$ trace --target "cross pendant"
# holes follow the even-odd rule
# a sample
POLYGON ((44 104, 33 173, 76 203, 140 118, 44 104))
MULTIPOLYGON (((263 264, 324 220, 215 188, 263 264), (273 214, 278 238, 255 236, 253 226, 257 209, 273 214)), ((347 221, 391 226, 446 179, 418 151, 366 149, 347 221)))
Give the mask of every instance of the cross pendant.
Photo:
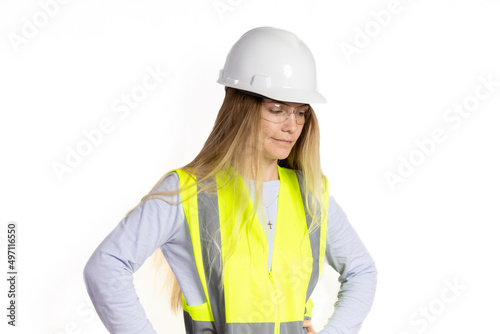
POLYGON ((272 224, 269 220, 268 226, 269 224, 270 229, 272 229, 272 224))

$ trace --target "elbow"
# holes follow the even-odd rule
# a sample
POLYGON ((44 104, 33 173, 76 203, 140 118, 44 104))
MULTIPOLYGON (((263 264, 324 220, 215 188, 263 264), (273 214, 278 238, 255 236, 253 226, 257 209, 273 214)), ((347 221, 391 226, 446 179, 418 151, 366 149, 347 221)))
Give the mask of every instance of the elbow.
POLYGON ((377 282, 378 272, 378 270, 376 265, 374 261, 372 260, 371 262, 367 264, 365 268, 362 270, 363 274, 364 275, 370 279, 373 283, 375 286, 377 282))
POLYGON ((92 255, 89 259, 85 265, 83 269, 83 278, 87 288, 87 289, 90 294, 91 288, 92 286, 98 276, 98 268, 99 266, 94 255, 92 255))
POLYGON ((105 286, 108 282, 109 277, 107 277, 106 272, 102 270, 104 268, 103 264, 99 261, 99 257, 94 253, 89 259, 85 265, 83 269, 83 278, 86 288, 88 294, 92 301, 93 301, 101 295, 105 289, 103 291, 103 286, 105 286))
POLYGON ((92 278, 93 274, 92 275, 93 270, 92 268, 92 264, 89 259, 84 267, 83 272, 83 277, 85 282, 86 282, 92 278))
POLYGON ((371 285, 377 285, 377 280, 378 272, 377 267, 374 261, 370 260, 369 262, 365 262, 359 265, 348 270, 342 272, 339 278, 339 282, 342 283, 357 281, 362 281, 368 283, 371 285))
POLYGON ((378 271, 375 263, 371 261, 371 264, 366 267, 364 271, 365 282, 366 288, 367 290, 371 291, 371 294, 374 295, 377 288, 378 280, 378 271))
POLYGON ((372 262, 369 267, 367 271, 376 279, 378 275, 378 270, 376 265, 375 262, 372 261, 372 262))

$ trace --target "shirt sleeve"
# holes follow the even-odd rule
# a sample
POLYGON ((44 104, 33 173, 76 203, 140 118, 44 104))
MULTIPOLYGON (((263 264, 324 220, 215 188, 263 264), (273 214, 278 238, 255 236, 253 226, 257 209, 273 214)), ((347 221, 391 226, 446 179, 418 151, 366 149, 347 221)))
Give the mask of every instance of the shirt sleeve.
MULTIPOLYGON (((174 238, 179 226, 178 222, 183 220, 177 218, 182 213, 182 206, 178 204, 170 204, 158 198, 145 201, 139 205, 127 216, 122 219, 119 223, 100 244, 90 257, 84 269, 84 279, 89 296, 101 320, 110 333, 123 334, 152 334, 156 333, 146 316, 135 289, 133 282, 133 274, 157 248, 174 238)), ((175 184, 175 179, 168 175, 155 191, 168 189, 170 184, 175 184)), ((171 201, 178 202, 179 196, 168 197, 162 197, 171 201)))
POLYGON ((341 284, 334 312, 327 324, 318 334, 358 334, 362 323, 370 311, 374 298, 377 281, 377 270, 374 262, 364 245, 351 225, 345 213, 332 196, 329 198, 329 213, 327 227, 326 262, 340 274, 338 279, 341 284))

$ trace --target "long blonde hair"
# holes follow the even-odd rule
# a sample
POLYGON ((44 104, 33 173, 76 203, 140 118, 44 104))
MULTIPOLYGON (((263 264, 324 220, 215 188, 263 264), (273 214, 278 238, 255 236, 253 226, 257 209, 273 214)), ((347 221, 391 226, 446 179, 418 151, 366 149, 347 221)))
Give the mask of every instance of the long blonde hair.
MULTIPOLYGON (((227 172, 234 169, 246 179, 255 181, 255 203, 261 203, 263 179, 261 165, 262 158, 261 131, 261 108, 262 98, 231 88, 227 88, 225 98, 217 116, 213 129, 200 152, 190 163, 181 168, 197 177, 197 183, 202 186, 200 191, 213 191, 216 186, 201 185, 200 181, 206 181, 220 171, 227 172)), ((309 231, 316 229, 320 222, 316 214, 318 208, 324 209, 325 205, 322 194, 323 175, 321 171, 319 145, 320 139, 318 122, 314 111, 311 107, 299 138, 286 159, 278 160, 279 166, 302 171, 306 194, 311 194, 313 207, 307 206, 307 210, 313 218, 309 231)), ((177 281, 159 247, 153 255, 153 266, 163 282, 163 288, 170 287, 171 292, 170 303, 171 309, 175 311, 180 310, 182 303, 182 294, 177 281)), ((145 201, 160 196, 171 196, 179 193, 181 189, 171 192, 153 192, 170 172, 166 172, 148 194, 144 196, 136 207, 145 201)), ((239 229, 235 229, 235 240, 239 239, 247 221, 239 229)), ((228 173, 227 184, 237 175, 228 173)), ((237 203, 237 211, 243 208, 244 203, 237 203)), ((127 216, 136 208, 128 211, 127 216)))

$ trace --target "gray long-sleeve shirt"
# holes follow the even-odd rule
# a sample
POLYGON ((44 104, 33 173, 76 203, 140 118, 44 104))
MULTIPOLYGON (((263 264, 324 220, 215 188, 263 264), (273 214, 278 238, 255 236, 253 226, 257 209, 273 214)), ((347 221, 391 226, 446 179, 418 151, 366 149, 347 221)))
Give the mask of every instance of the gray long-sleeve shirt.
MULTIPOLYGON (((84 270, 84 277, 89 295, 99 316, 106 327, 111 333, 122 334, 152 334, 156 332, 147 318, 134 288, 132 275, 156 249, 160 247, 178 281, 179 285, 188 304, 192 306, 199 305, 206 301, 196 268, 188 225, 183 212, 182 204, 170 204, 160 199, 153 199, 143 202, 133 210, 128 217, 123 218, 116 227, 100 244, 89 259, 84 270)), ((326 262, 339 273, 340 290, 334 313, 323 330, 317 334, 354 334, 359 332, 361 324, 367 315, 373 302, 376 286, 377 271, 373 260, 349 222, 347 216, 331 195, 330 195, 327 228, 326 262)), ((272 202, 278 194, 280 180, 264 182, 263 191, 263 201, 266 206, 271 203, 265 212, 267 217, 260 221, 276 223, 277 201, 272 202)), ((176 173, 170 173, 158 186, 155 191, 175 190, 179 188, 179 180, 176 173)), ((274 235, 271 230, 267 230, 271 260, 274 235)), ((179 202, 179 195, 167 199, 173 202, 179 202)), ((263 224, 264 230, 268 226, 263 224)))

